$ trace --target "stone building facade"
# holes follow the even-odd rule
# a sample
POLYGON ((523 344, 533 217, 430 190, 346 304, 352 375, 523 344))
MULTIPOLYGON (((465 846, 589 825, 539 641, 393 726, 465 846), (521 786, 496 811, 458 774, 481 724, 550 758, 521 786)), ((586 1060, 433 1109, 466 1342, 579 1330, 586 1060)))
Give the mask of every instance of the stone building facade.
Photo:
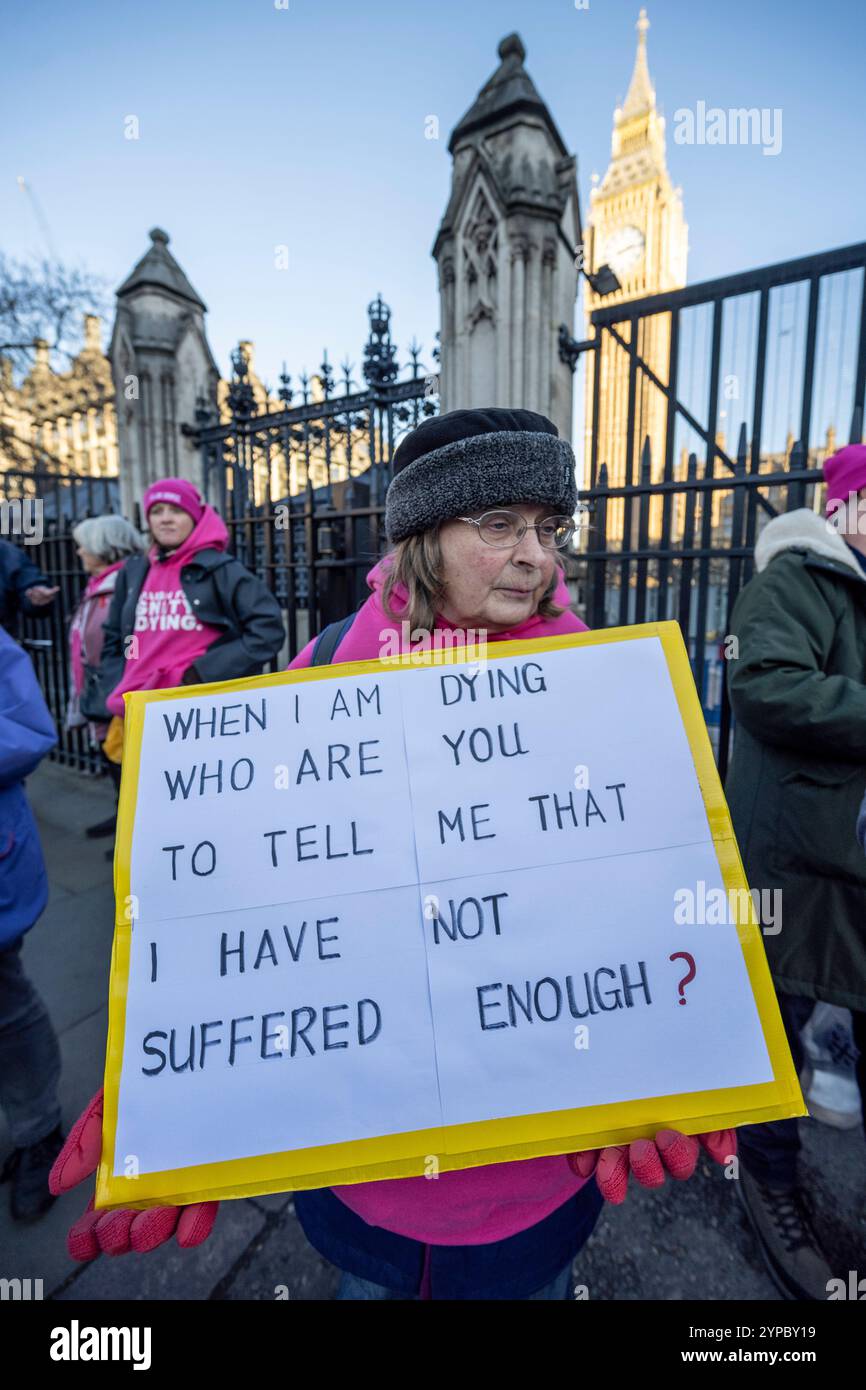
POLYGON ((51 363, 48 341, 36 340, 33 366, 23 380, 16 384, 9 358, 0 358, 0 471, 21 470, 27 473, 41 466, 52 471, 73 472, 94 477, 110 477, 118 474, 119 455, 113 384, 110 364, 103 350, 100 319, 95 315, 84 316, 84 344, 66 372, 56 371, 51 363))

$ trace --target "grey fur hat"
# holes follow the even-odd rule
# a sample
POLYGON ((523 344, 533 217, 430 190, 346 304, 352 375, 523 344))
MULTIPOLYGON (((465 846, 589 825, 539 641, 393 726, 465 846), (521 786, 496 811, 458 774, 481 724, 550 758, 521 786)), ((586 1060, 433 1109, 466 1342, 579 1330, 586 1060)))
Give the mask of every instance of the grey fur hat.
POLYGON ((573 516, 578 504, 574 454, 568 442, 560 438, 555 425, 544 416, 524 409, 459 409, 424 421, 403 440, 393 455, 394 476, 385 499, 385 530, 392 544, 465 513, 517 503, 549 504, 558 514, 573 516))

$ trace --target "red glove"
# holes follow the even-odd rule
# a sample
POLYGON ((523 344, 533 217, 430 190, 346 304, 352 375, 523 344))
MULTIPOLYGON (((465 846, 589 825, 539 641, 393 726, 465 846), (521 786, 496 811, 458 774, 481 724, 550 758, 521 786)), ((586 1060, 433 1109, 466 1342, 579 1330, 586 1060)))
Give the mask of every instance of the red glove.
MULTIPOLYGON (((199 1245, 210 1235, 216 1216, 219 1202, 196 1203, 181 1207, 171 1206, 154 1207, 139 1211, 129 1209, 95 1210, 92 1196, 84 1215, 70 1228, 67 1238, 67 1250, 75 1261, 89 1261, 103 1252, 110 1255, 149 1251, 165 1243, 176 1230, 178 1244, 185 1248, 199 1245)), ((101 1154, 103 1108, 103 1091, 101 1087, 73 1127, 49 1174, 49 1190, 56 1196, 69 1191, 96 1171, 101 1154)))
POLYGON ((589 1178, 594 1172, 597 1184, 604 1198, 615 1205, 625 1201, 630 1171, 641 1186, 651 1188, 663 1186, 666 1172, 675 1179, 684 1180, 691 1177, 696 1167, 701 1145, 716 1162, 725 1165, 737 1151, 736 1132, 731 1129, 690 1136, 674 1130, 664 1129, 657 1132, 655 1140, 639 1139, 629 1144, 567 1155, 569 1167, 578 1177, 589 1178))

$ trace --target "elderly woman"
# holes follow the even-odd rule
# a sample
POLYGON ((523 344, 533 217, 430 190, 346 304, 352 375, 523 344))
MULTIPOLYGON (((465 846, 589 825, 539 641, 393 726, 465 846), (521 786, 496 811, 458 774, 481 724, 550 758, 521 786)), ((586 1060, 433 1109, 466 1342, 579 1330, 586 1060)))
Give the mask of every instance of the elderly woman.
MULTIPOLYGON (((71 684, 66 716, 66 729, 87 726, 92 746, 104 746, 109 722, 89 720, 81 713, 80 702, 85 683, 95 681, 101 659, 105 625, 119 572, 129 556, 142 554, 145 549, 144 540, 134 526, 123 517, 110 514, 84 520, 73 529, 73 537, 83 569, 88 578, 82 597, 71 619, 69 635, 71 684)), ((91 837, 113 834, 116 820, 113 816, 88 828, 86 834, 91 837)), ((119 765, 106 756, 103 747, 103 756, 117 788, 119 784, 119 765)))
MULTIPOLYGON (((428 649, 473 630, 495 642, 586 630, 571 610, 559 554, 572 538, 577 497, 572 450, 548 419, 525 410, 459 410, 424 422, 401 443, 394 456, 395 475, 386 497, 386 530, 393 549, 366 576, 371 593, 359 612, 309 643, 291 664, 294 669, 327 660, 354 661, 406 649, 426 631, 428 649)), ((338 1299, 438 1298, 445 1299, 570 1298, 571 1265, 596 1223, 604 1198, 617 1203, 625 1198, 629 1172, 644 1186, 659 1186, 667 1173, 682 1180, 693 1173, 700 1150, 700 1139, 661 1129, 656 1138, 602 1151, 522 1160, 441 1173, 435 1178, 390 1179, 293 1194, 295 1211, 311 1244, 344 1271, 338 1299)), ((152 1248, 176 1230, 180 1245, 196 1244, 209 1234, 217 1204, 207 1203, 149 1213, 86 1213, 70 1231, 69 1249, 74 1258, 152 1248)), ((102 1095, 97 1095, 75 1128, 52 1173, 52 1191, 64 1191, 94 1171, 99 1155, 102 1095)), ((720 1162, 736 1150, 733 1132, 699 1136, 707 1151, 720 1162)))

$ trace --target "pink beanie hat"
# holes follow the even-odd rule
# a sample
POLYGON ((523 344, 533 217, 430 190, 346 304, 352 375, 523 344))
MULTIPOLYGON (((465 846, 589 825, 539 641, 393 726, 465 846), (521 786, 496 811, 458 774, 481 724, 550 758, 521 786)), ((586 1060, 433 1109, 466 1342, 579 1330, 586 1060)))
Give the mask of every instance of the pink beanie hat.
POLYGON ((196 487, 186 479, 172 478, 164 478, 150 485, 144 493, 142 507, 146 518, 151 507, 160 502, 165 502, 181 508, 188 513, 197 525, 204 511, 204 504, 196 487))
POLYGON ((826 493, 825 512, 828 517, 840 506, 848 502, 849 495, 852 491, 856 493, 866 486, 866 444, 849 444, 825 460, 823 468, 826 485, 826 493))

